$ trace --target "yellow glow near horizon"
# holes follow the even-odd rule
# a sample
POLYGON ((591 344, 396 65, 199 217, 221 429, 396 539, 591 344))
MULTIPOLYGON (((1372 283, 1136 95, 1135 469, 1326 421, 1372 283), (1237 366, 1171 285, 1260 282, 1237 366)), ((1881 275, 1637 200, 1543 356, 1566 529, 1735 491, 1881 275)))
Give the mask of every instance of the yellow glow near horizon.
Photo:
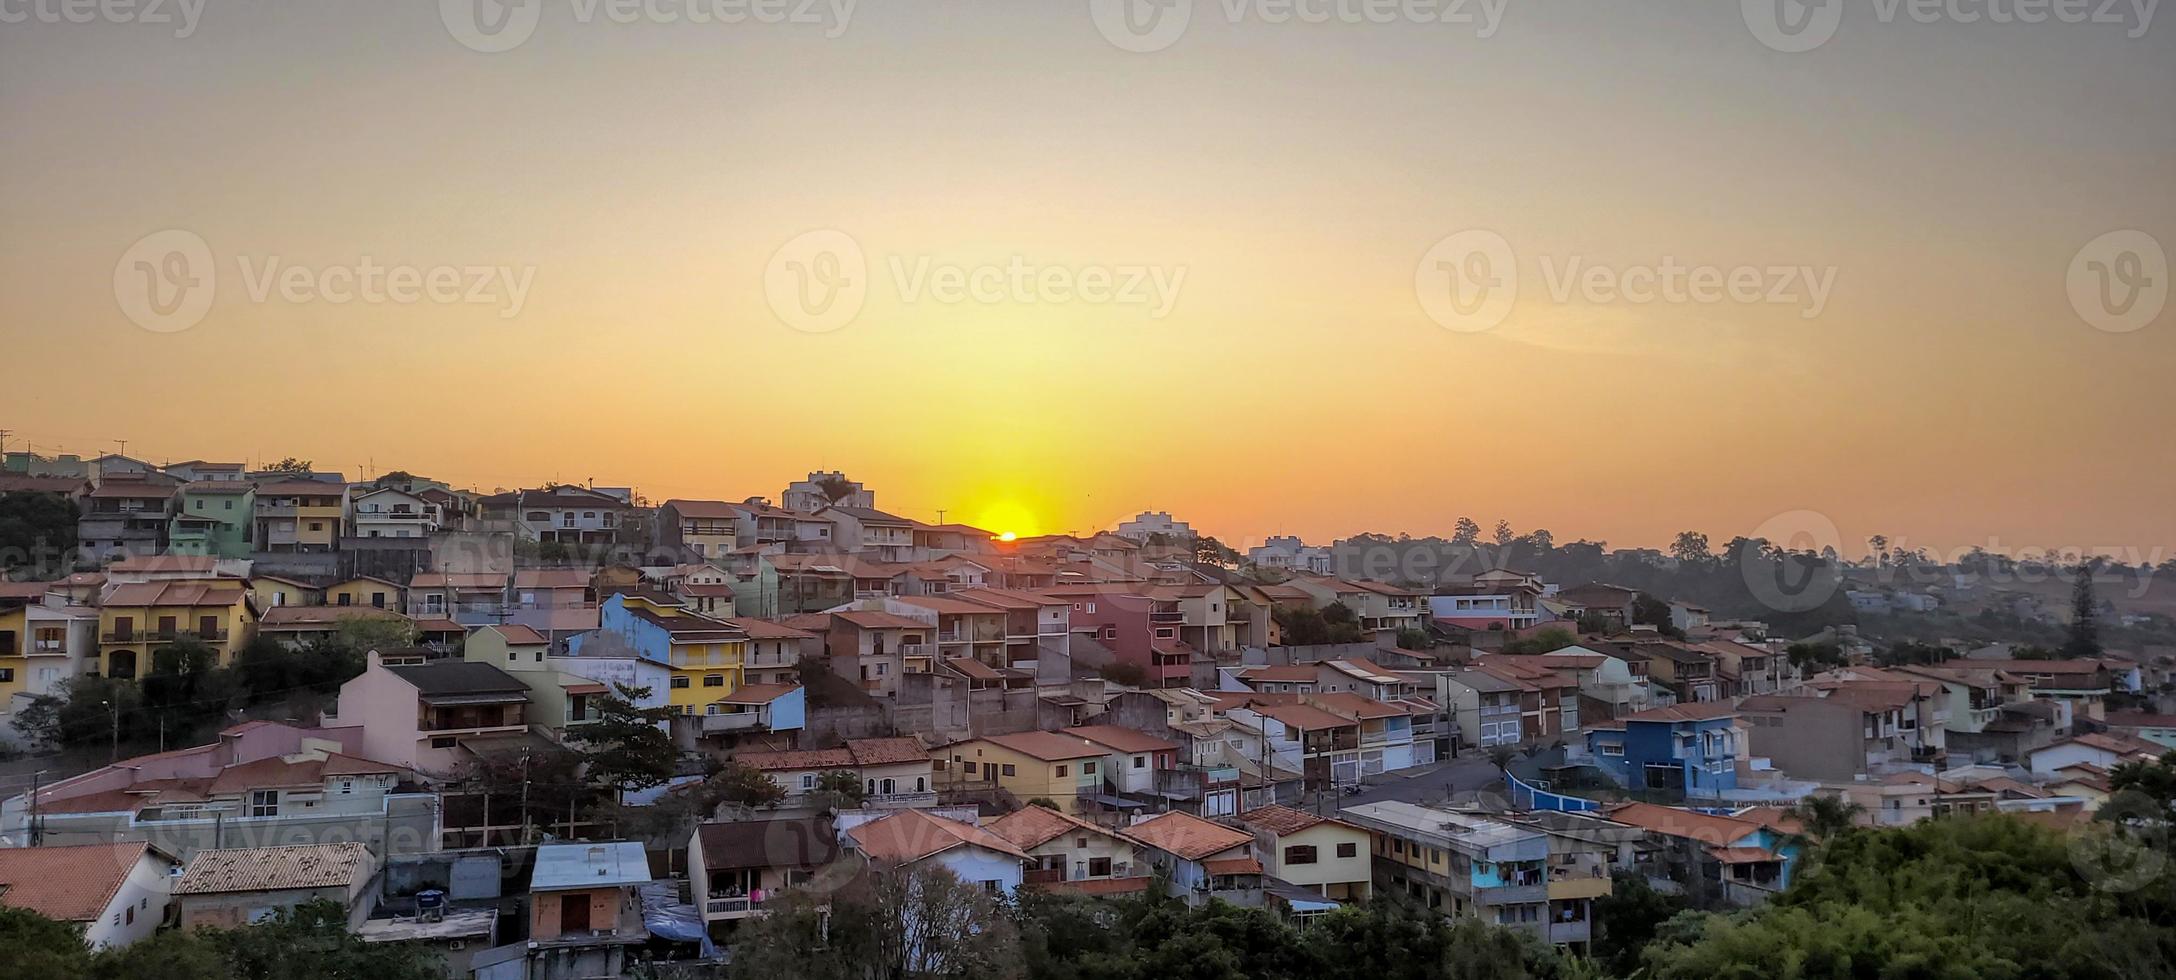
POLYGON ((1041 534, 1041 524, 1034 514, 1023 504, 1014 499, 1001 499, 992 502, 976 511, 977 517, 972 523, 977 527, 997 533, 1000 541, 1012 541, 1023 535, 1041 534))
POLYGON ((1004 542, 1012 542, 1016 540, 1018 536, 1014 531, 1007 530, 999 534, 998 539, 1004 542))

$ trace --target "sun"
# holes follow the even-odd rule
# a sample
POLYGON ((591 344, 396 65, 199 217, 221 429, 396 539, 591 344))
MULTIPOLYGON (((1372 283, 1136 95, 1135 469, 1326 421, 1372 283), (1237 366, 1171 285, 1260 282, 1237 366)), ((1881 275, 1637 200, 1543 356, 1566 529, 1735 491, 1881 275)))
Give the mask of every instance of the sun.
POLYGON ((1013 542, 1017 540, 1018 536, 1014 531, 1007 530, 998 535, 998 540, 1002 542, 1013 542))

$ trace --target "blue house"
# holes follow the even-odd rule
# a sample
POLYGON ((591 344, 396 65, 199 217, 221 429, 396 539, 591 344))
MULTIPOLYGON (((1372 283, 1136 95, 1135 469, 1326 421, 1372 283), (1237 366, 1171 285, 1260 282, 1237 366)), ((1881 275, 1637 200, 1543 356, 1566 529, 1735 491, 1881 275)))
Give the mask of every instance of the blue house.
POLYGON ((1616 720, 1623 727, 1593 728, 1587 732, 1587 748, 1601 771, 1619 785, 1627 788, 1673 790, 1692 798, 1718 798, 1737 787, 1738 736, 1735 730, 1736 710, 1728 702, 1691 702, 1632 714, 1616 720))

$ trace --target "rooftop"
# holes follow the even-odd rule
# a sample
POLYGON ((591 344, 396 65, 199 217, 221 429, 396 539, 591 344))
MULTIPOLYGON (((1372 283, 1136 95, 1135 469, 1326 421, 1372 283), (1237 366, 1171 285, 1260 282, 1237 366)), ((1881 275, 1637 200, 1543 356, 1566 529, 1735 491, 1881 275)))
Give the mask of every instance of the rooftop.
POLYGON ((643 884, 653 880, 642 843, 630 841, 614 842, 580 842, 540 845, 537 850, 530 890, 546 891, 643 884))
POLYGON ((358 842, 328 844, 203 850, 196 853, 172 891, 178 895, 354 886, 376 872, 367 846, 358 842))
POLYGON ((100 917, 149 846, 141 841, 63 846, 0 849, 0 906, 26 909, 62 922, 85 922, 100 917))

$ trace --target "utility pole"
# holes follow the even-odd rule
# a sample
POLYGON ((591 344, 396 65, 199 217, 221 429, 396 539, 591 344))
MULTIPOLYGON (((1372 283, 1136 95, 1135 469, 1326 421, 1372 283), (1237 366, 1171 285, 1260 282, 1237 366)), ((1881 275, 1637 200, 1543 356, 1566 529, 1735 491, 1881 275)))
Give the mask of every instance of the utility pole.
POLYGON ((530 755, 530 749, 523 747, 521 759, 521 803, 517 818, 520 822, 520 843, 526 847, 528 843, 527 831, 529 826, 526 819, 528 802, 529 782, 528 770, 530 755))
POLYGON ((109 763, 118 762, 118 723, 119 715, 118 704, 110 700, 101 703, 111 709, 112 722, 109 763))

